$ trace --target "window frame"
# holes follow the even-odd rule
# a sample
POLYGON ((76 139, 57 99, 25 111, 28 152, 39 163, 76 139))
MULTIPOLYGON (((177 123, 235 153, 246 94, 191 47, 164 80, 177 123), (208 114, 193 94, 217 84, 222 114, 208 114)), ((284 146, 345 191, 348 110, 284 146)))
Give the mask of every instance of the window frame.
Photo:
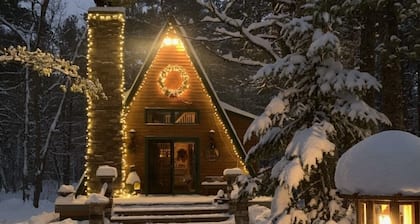
POLYGON ((145 108, 144 113, 144 123, 147 125, 199 125, 200 123, 200 115, 199 110, 195 109, 188 109, 170 108, 145 108), (157 112, 155 111, 169 112, 170 116, 170 121, 169 123, 159 122, 148 122, 148 116, 150 112, 157 112), (176 117, 175 116, 176 112, 184 113, 187 112, 191 112, 195 113, 196 117, 195 119, 196 123, 176 123, 175 121, 176 117))

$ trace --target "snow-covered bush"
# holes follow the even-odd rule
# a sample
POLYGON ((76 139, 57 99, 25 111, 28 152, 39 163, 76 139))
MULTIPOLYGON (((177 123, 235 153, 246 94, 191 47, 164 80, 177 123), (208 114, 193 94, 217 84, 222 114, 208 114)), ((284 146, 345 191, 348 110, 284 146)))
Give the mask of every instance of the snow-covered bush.
POLYGON ((230 192, 230 197, 231 199, 240 200, 245 199, 247 200, 256 196, 257 192, 259 191, 260 181, 258 178, 254 178, 249 175, 239 175, 233 184, 233 189, 231 193, 230 192))

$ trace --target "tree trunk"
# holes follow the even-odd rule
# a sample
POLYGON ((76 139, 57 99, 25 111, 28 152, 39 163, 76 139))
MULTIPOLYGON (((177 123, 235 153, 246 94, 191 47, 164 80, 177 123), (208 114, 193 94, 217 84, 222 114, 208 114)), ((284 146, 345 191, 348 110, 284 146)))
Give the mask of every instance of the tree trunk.
POLYGON ((398 34, 398 22, 397 13, 394 7, 394 1, 388 0, 382 14, 383 16, 379 26, 384 30, 384 49, 381 56, 381 67, 382 83, 383 87, 382 92, 382 110, 388 117, 392 123, 392 129, 405 130, 404 119, 404 101, 402 97, 402 78, 401 69, 398 52, 396 50, 399 44, 394 41, 398 34))
MULTIPOLYGON (((360 54, 361 63, 360 66, 360 70, 368 73, 374 76, 376 72, 375 67, 375 62, 376 32, 376 26, 375 28, 376 19, 375 6, 373 6, 367 2, 361 6, 361 24, 362 26, 361 31, 360 54)), ((375 102, 376 94, 374 90, 370 90, 367 94, 364 100, 370 105, 374 106, 375 102)))
POLYGON ((27 194, 28 194, 26 191, 28 187, 28 153, 29 131, 29 113, 30 91, 30 81, 29 77, 30 73, 28 68, 25 69, 26 72, 25 75, 25 106, 24 117, 25 115, 24 122, 24 127, 23 154, 23 165, 22 186, 22 198, 24 202, 27 198, 27 194))
MULTIPOLYGON (((42 165, 44 159, 41 158, 41 138, 42 140, 41 130, 40 102, 41 79, 38 74, 33 75, 34 84, 33 99, 34 105, 34 109, 33 113, 35 126, 34 125, 35 135, 35 177, 34 186, 35 184, 33 206, 38 209, 39 203, 40 195, 42 191, 42 183, 43 163, 42 165)), ((49 2, 49 0, 43 0, 45 1, 41 4, 41 8, 37 33, 37 37, 36 41, 35 48, 39 48, 41 42, 42 36, 45 32, 45 27, 46 23, 45 18, 49 2)))
POLYGON ((71 180, 70 175, 70 170, 71 172, 70 165, 70 158, 72 146, 72 124, 71 120, 72 108, 72 97, 70 96, 67 110, 65 110, 65 119, 67 122, 68 127, 67 130, 67 138, 65 155, 64 160, 63 182, 63 183, 69 185, 71 180))
POLYGON ((42 191, 42 187, 41 164, 41 139, 42 137, 41 132, 41 128, 40 105, 40 78, 38 74, 34 74, 33 77, 34 84, 33 95, 34 108, 33 111, 34 122, 35 140, 35 167, 34 184, 35 190, 34 188, 34 193, 33 206, 38 209, 40 195, 42 191))

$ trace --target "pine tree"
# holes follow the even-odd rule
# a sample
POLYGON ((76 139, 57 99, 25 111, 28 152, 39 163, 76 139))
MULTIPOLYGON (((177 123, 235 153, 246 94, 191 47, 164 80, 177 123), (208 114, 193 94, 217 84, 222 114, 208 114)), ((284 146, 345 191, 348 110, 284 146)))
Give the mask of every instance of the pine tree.
POLYGON ((325 223, 345 222, 351 219, 346 213, 341 200, 336 194, 333 177, 335 164, 339 153, 370 133, 369 124, 390 123, 386 116, 369 106, 362 98, 364 93, 370 89, 378 91, 381 87, 378 81, 370 74, 353 69, 345 69, 340 60, 340 42, 336 27, 342 23, 343 2, 310 0, 306 1, 288 1, 279 0, 273 6, 273 11, 268 13, 259 21, 249 24, 243 24, 247 19, 235 19, 225 13, 228 10, 220 10, 210 1, 198 1, 216 16, 205 20, 226 23, 239 31, 225 30, 225 34, 247 39, 274 58, 271 63, 265 63, 253 78, 254 82, 264 87, 270 86, 278 89, 278 93, 266 107, 264 112, 252 123, 244 138, 249 139, 253 134, 260 137, 259 143, 252 148, 247 157, 249 162, 267 160, 273 164, 270 177, 275 192, 271 208, 271 223, 325 223))
MULTIPOLYGON (((278 95, 274 97, 262 115, 251 126, 247 133, 247 138, 253 133, 262 135, 262 139, 288 139, 293 136, 290 141, 280 146, 278 150, 284 150, 284 156, 274 166, 270 178, 277 179, 279 183, 275 192, 275 200, 272 205, 272 220, 277 223, 294 223, 305 222, 316 223, 320 220, 337 222, 346 217, 340 201, 334 192, 334 183, 332 178, 337 151, 345 145, 342 139, 357 140, 370 134, 364 123, 389 123, 388 118, 367 105, 362 99, 362 93, 370 88, 378 90, 381 86, 373 76, 353 69, 345 69, 339 60, 340 41, 333 27, 342 23, 339 16, 340 6, 331 1, 309 1, 302 5, 294 3, 288 7, 300 8, 301 12, 292 17, 286 15, 281 30, 281 36, 290 50, 289 54, 285 55, 272 64, 264 66, 258 73, 255 78, 271 77, 278 80, 280 90, 278 95)), ((257 152, 259 147, 265 145, 261 140, 253 152, 257 152)))

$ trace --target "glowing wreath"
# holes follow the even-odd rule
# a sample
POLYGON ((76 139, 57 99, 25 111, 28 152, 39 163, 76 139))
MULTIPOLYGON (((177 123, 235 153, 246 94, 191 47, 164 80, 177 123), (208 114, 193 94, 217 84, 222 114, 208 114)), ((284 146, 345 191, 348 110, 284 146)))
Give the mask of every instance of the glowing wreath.
POLYGON ((189 87, 188 85, 189 77, 185 70, 185 69, 180 66, 176 65, 168 65, 160 72, 159 77, 158 83, 162 91, 166 96, 171 97, 177 97, 184 93, 185 90, 189 87), (177 72, 181 75, 182 82, 179 88, 174 89, 168 88, 165 84, 166 79, 168 75, 171 72, 177 72))

